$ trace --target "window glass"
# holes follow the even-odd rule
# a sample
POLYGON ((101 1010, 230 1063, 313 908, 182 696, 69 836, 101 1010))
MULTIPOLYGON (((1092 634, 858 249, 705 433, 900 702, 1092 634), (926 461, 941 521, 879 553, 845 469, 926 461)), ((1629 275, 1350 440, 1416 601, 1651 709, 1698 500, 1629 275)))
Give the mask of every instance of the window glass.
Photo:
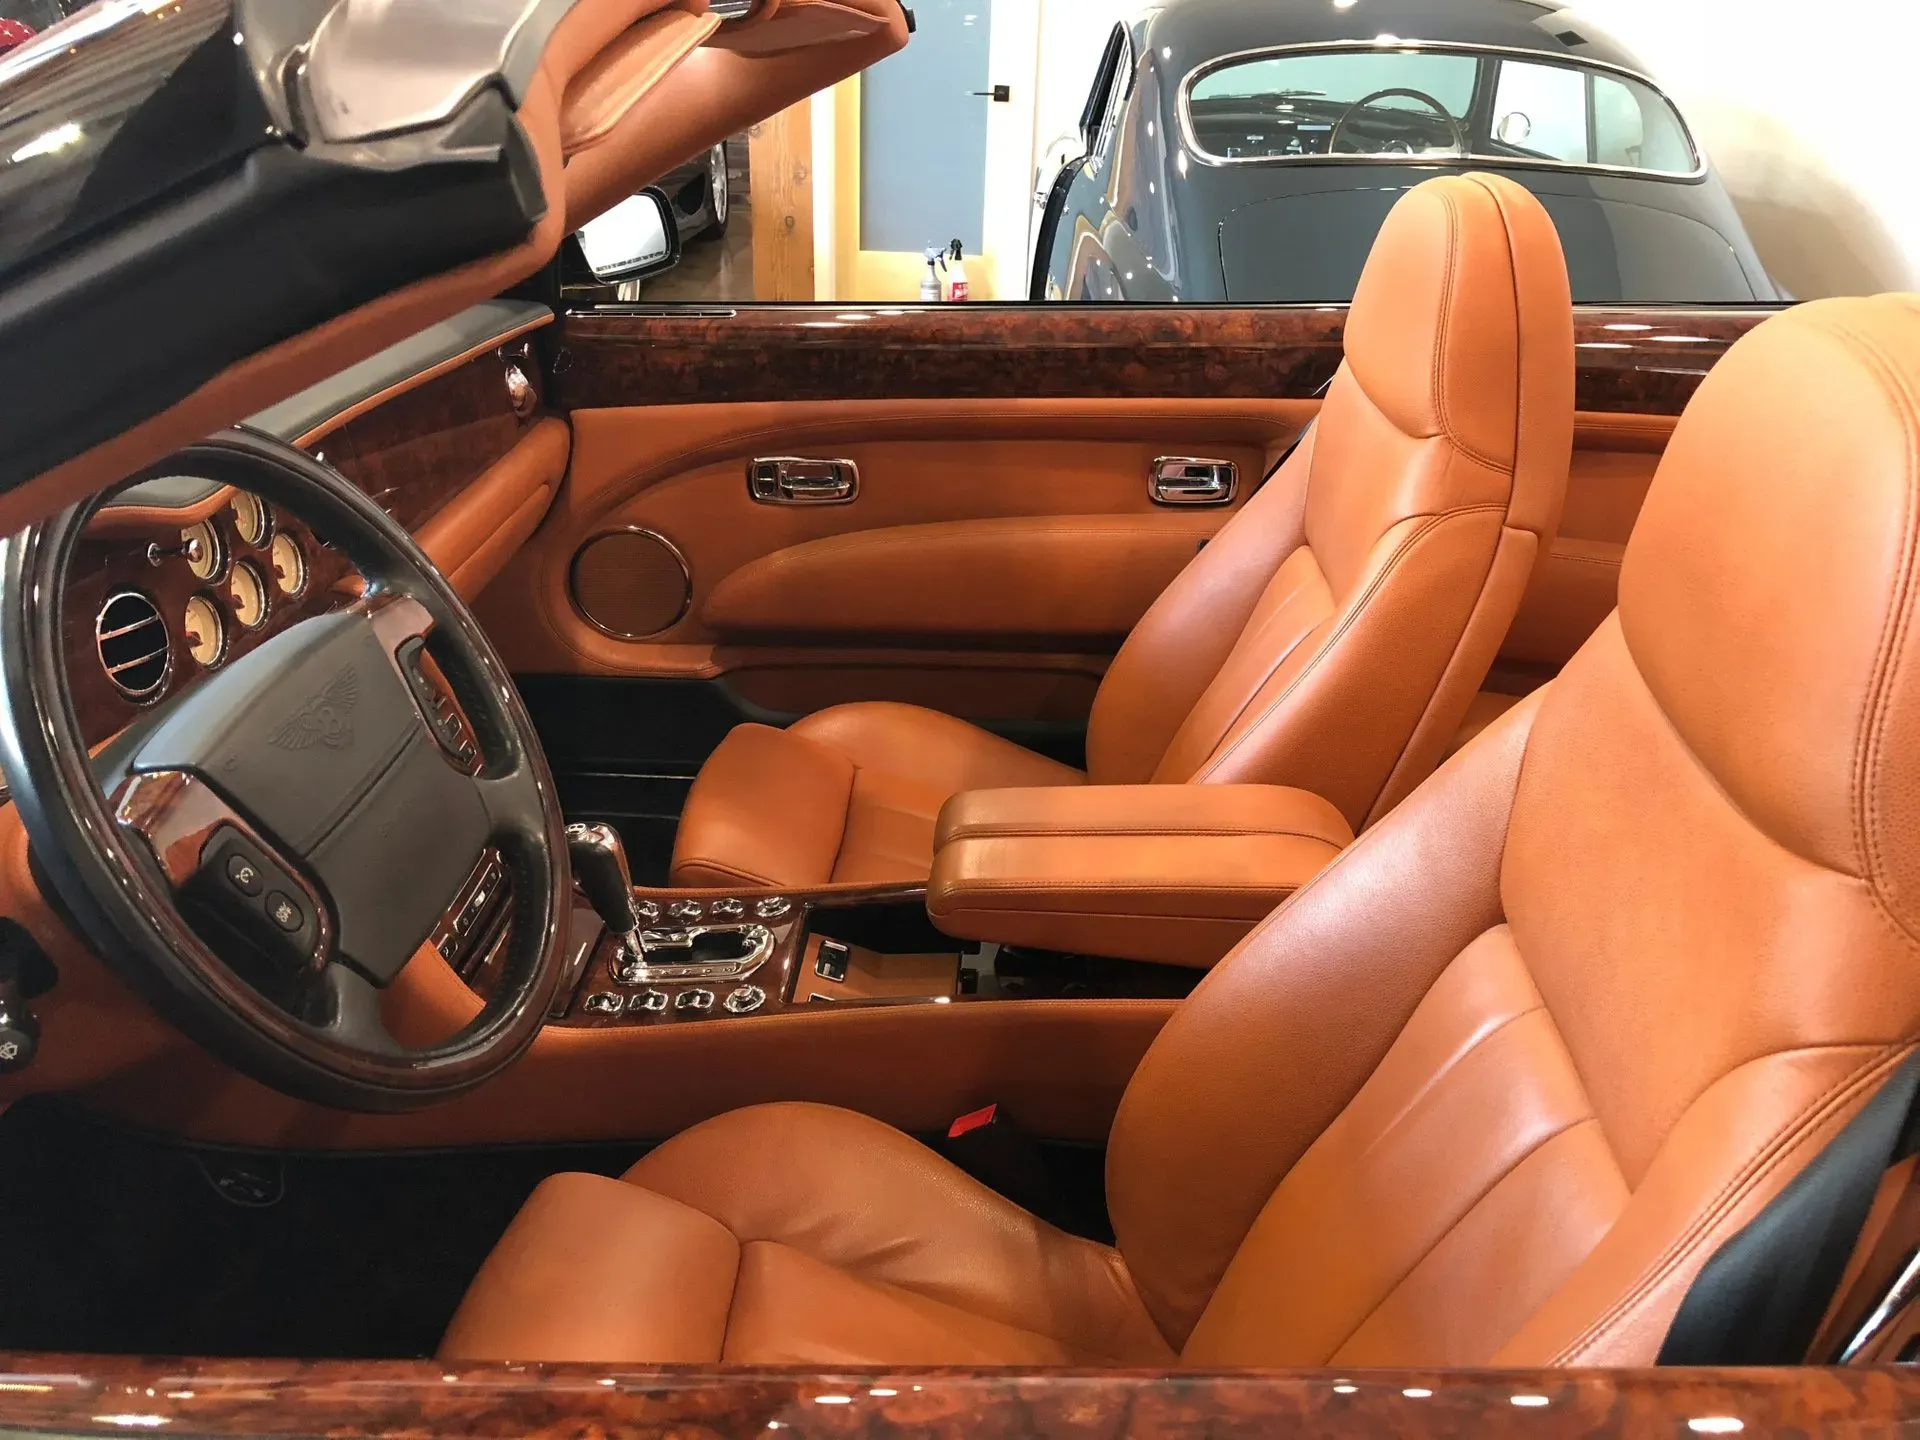
POLYGON ((1520 154, 1572 164, 1592 163, 1587 115, 1587 81, 1585 72, 1566 67, 1510 61, 1501 61, 1494 105, 1492 135, 1497 144, 1520 154))
POLYGON ((1398 51, 1367 51, 1271 56, 1228 65, 1206 74, 1193 83, 1187 102, 1196 145, 1205 154, 1228 159, 1278 159, 1336 154, 1461 154, 1466 148, 1465 122, 1470 112, 1478 65, 1474 56, 1398 51))
POLYGON ((1674 107, 1645 84, 1623 77, 1596 75, 1594 82, 1594 139, 1597 164, 1673 174, 1689 173, 1697 168, 1699 162, 1674 107))

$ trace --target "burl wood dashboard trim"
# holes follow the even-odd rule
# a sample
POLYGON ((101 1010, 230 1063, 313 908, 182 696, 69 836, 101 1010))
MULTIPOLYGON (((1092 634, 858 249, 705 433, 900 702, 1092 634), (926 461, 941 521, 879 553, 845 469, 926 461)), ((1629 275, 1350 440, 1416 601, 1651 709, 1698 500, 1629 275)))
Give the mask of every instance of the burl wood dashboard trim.
POLYGON ((681 1436, 933 1437, 1014 1436, 1483 1436, 1551 1440, 1573 1437, 1891 1433, 1911 1426, 1920 1408, 1920 1376, 1903 1368, 1585 1371, 1093 1371, 660 1368, 270 1360, 166 1360, 64 1355, 14 1355, 0 1362, 0 1423, 12 1430, 74 1435, 189 1434, 196 1436, 470 1437, 681 1436))
MULTIPOLYGON (((1311 398, 1330 381, 1340 361, 1345 312, 1341 307, 1235 307, 1060 305, 877 306, 750 305, 727 310, 610 305, 564 315, 555 363, 555 402, 566 410, 739 401, 775 396, 794 401, 869 396, 893 399, 1044 398, 1311 398)), ((1581 307, 1576 310, 1577 404, 1585 411, 1676 416, 1725 349, 1779 307, 1692 309, 1581 307)))

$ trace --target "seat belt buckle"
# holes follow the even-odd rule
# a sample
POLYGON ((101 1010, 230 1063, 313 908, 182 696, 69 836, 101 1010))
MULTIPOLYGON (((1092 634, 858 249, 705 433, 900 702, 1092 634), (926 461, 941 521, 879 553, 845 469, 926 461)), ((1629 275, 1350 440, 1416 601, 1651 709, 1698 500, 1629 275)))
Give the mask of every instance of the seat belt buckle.
POLYGON ((955 1118, 935 1148, 948 1160, 976 1180, 1043 1219, 1058 1213, 1060 1197, 1036 1138, 1000 1110, 996 1102, 955 1118))

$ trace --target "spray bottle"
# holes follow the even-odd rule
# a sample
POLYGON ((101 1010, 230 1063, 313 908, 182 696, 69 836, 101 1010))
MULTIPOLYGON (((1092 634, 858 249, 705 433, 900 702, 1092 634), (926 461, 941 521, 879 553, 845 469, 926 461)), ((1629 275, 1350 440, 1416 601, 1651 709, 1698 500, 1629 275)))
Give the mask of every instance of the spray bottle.
POLYGON ((945 251, 939 246, 929 246, 924 253, 926 268, 920 283, 919 300, 923 303, 938 303, 942 300, 941 272, 944 268, 945 251))
POLYGON ((947 300, 951 302, 967 302, 970 298, 970 286, 963 262, 961 241, 957 238, 951 241, 945 256, 951 263, 946 266, 949 276, 947 300))

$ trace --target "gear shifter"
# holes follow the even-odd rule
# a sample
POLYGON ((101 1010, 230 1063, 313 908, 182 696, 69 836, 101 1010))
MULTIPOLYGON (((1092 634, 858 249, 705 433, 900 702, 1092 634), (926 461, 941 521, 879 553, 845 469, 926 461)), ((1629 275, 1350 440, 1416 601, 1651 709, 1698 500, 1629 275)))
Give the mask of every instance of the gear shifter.
POLYGON ((635 907, 630 870, 621 838, 610 825, 574 823, 567 826, 566 832, 573 875, 589 902, 611 932, 618 938, 622 953, 638 954, 639 915, 635 907))

